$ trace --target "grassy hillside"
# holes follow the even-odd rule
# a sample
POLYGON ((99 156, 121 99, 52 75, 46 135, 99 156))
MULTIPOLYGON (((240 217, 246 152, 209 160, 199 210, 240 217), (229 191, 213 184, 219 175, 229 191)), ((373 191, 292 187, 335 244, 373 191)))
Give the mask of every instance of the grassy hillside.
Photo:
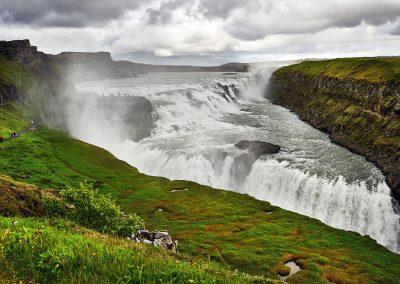
POLYGON ((234 272, 227 270, 220 265, 183 256, 171 254, 157 248, 115 238, 82 228, 67 221, 56 219, 14 218, 0 218, 0 244, 2 248, 0 252, 0 275, 3 281, 7 279, 11 282, 23 281, 27 279, 33 279, 41 283, 50 283, 56 281, 83 283, 224 283, 247 283, 251 282, 268 283, 272 282, 265 278, 251 276, 238 272, 234 272))
POLYGON ((373 58, 347 58, 318 61, 307 61, 278 69, 278 73, 295 72, 299 72, 307 75, 316 76, 325 76, 340 79, 347 79, 362 80, 374 83, 391 83, 400 81, 400 57, 377 57, 373 58))
MULTIPOLYGON (((357 234, 331 228, 316 220, 283 210, 245 195, 215 189, 184 181, 170 181, 164 178, 146 176, 127 164, 114 158, 111 154, 99 148, 73 139, 64 133, 46 129, 40 129, 13 140, 0 144, 1 157, 0 166, 2 174, 43 189, 61 189, 69 185, 75 186, 86 179, 100 188, 101 192, 113 194, 126 211, 136 212, 143 216, 148 228, 168 229, 171 235, 180 241, 179 247, 183 255, 200 257, 212 263, 206 264, 214 267, 214 262, 219 263, 221 271, 229 277, 234 269, 254 275, 263 275, 269 278, 277 279, 277 272, 283 270, 283 263, 289 260, 295 260, 303 270, 289 279, 294 283, 307 281, 315 283, 332 282, 398 282, 400 273, 400 256, 386 250, 368 237, 362 237, 357 234), (171 192, 180 189, 189 189, 184 191, 171 192)), ((18 220, 28 232, 42 223, 53 235, 48 244, 41 248, 42 253, 49 252, 54 245, 50 242, 57 240, 58 249, 53 254, 61 256, 71 251, 69 238, 83 238, 76 232, 67 227, 65 232, 53 227, 47 228, 49 220, 40 219, 18 220)), ((3 260, 7 265, 12 265, 17 277, 34 276, 35 279, 44 279, 45 273, 35 266, 27 271, 25 265, 16 266, 10 257, 3 260)), ((12 219, 2 218, 0 222, 3 234, 8 234, 15 229, 11 226, 12 219)), ((11 125, 8 117, 15 119, 19 113, 14 109, 3 111, 11 113, 0 121, 0 125, 11 125)), ((26 263, 36 263, 35 254, 26 257, 26 263)), ((112 266, 115 260, 111 259, 104 260, 103 267, 112 266)), ((139 253, 128 249, 125 253, 134 255, 139 253)), ((123 242, 123 246, 131 246, 121 240, 112 240, 116 242, 123 242)), ((187 265, 183 263, 181 267, 183 275, 187 265)), ((27 121, 20 120, 19 125, 23 126, 27 121)), ((151 280, 153 276, 146 274, 147 280, 151 280)), ((88 272, 84 277, 95 277, 88 272)), ((105 247, 106 242, 101 241, 99 245, 105 247)), ((203 271, 199 268, 198 273, 200 278, 203 271)), ((34 245, 38 240, 32 236, 34 245)))

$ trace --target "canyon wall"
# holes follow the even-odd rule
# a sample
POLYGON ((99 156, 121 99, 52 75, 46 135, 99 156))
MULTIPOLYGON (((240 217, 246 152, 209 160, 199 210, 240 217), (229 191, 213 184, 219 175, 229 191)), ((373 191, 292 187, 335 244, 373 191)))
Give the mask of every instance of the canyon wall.
POLYGON ((286 67, 281 68, 274 72, 269 82, 267 94, 273 102, 293 110, 302 119, 319 129, 328 133, 333 141, 365 157, 376 164, 383 172, 395 198, 400 201, 400 58, 395 57, 391 58, 367 58, 341 59, 321 61, 309 61, 286 67))

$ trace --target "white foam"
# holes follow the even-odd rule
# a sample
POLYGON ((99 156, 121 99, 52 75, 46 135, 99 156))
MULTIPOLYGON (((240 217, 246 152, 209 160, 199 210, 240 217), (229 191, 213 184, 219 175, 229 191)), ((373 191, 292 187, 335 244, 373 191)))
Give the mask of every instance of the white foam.
POLYGON ((138 142, 118 140, 119 133, 124 131, 116 121, 103 121, 90 105, 85 107, 83 113, 71 122, 71 133, 81 139, 106 148, 119 158, 126 161, 144 173, 174 179, 190 180, 217 188, 224 188, 248 194, 262 200, 268 201, 283 208, 316 218, 333 227, 353 231, 370 236, 392 251, 399 251, 400 220, 393 209, 390 191, 378 170, 363 159, 329 142, 326 136, 304 124, 287 111, 276 106, 267 105, 270 112, 253 113, 242 122, 245 115, 240 109, 244 106, 254 107, 253 102, 262 102, 265 84, 258 84, 266 81, 270 71, 266 70, 254 76, 246 75, 224 76, 220 74, 164 74, 144 76, 139 78, 80 84, 79 89, 99 93, 118 92, 144 96, 151 101, 158 119, 152 136, 138 142), (245 178, 232 177, 232 170, 235 165, 235 159, 241 152, 232 145, 241 139, 266 139, 271 142, 277 141, 284 146, 281 154, 265 159, 259 159, 252 166, 245 178), (250 121, 271 126, 264 129, 251 126, 250 121), (229 87, 227 95, 218 83, 229 87), (234 124, 231 119, 239 119, 234 124))

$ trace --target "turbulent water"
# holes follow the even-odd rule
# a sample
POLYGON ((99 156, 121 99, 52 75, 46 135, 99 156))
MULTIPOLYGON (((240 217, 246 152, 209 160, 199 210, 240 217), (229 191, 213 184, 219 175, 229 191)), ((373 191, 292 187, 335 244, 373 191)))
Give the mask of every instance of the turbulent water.
POLYGON ((132 96, 142 96, 151 101, 155 123, 150 136, 139 141, 127 140, 118 135, 125 131, 120 124, 107 122, 102 114, 89 106, 71 118, 71 133, 81 139, 108 149, 117 157, 128 162, 144 173, 176 179, 190 180, 217 188, 223 188, 247 194, 289 210, 316 218, 334 227, 358 232, 363 235, 369 235, 390 250, 398 252, 400 248, 400 232, 399 217, 395 212, 389 189, 381 173, 373 164, 341 147, 331 143, 327 135, 309 126, 288 110, 273 104, 263 97, 270 70, 266 69, 255 74, 247 73, 164 73, 144 75, 136 78, 83 83, 77 86, 80 91, 96 93, 100 95, 120 94, 132 96), (243 153, 233 145, 242 140, 260 140, 280 145, 282 149, 279 154, 263 156, 252 164, 243 166, 237 157, 243 153))

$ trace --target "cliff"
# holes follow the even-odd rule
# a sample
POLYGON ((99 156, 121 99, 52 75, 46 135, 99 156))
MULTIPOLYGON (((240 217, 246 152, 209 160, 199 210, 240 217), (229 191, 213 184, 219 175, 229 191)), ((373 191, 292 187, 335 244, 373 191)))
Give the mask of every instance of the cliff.
POLYGON ((321 61, 309 61, 279 69, 273 73, 269 83, 268 96, 276 103, 291 109, 297 113, 301 118, 315 127, 328 133, 333 141, 348 148, 352 151, 364 156, 378 166, 386 177, 387 183, 392 190, 392 195, 400 201, 400 58, 393 57, 391 58, 364 58, 340 59, 321 61))

